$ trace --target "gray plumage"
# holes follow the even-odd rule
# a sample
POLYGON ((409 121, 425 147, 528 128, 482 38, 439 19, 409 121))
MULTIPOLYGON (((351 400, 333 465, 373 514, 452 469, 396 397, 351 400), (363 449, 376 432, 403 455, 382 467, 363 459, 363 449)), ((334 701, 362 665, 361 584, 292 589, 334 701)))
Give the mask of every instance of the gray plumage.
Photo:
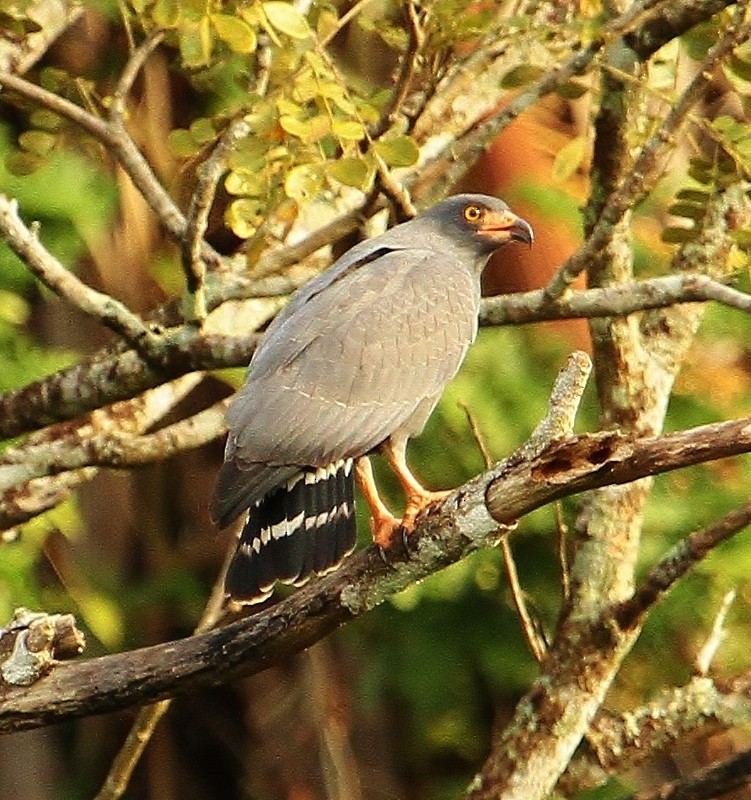
MULTIPOLYGON (((227 415, 229 438, 212 506, 212 517, 223 527, 248 508, 252 517, 268 496, 290 484, 295 476, 364 455, 390 438, 399 448, 421 431, 447 383, 456 374, 476 333, 480 294, 480 275, 491 253, 511 238, 532 242, 530 225, 511 214, 503 201, 480 195, 458 195, 439 204, 421 216, 349 249, 332 267, 299 290, 271 324, 252 357, 248 379, 231 403, 227 415), (506 228, 480 229, 463 215, 468 205, 508 221, 506 228)), ((227 591, 249 602, 269 595, 275 579, 271 568, 259 587, 245 586, 237 563, 227 591), (259 598, 249 597, 258 588, 259 598)), ((264 551, 261 540, 252 548, 241 538, 238 561, 258 559, 264 551)), ((347 552, 333 552, 334 563, 308 572, 313 575, 336 565, 347 552)), ((282 579, 298 584, 309 575, 285 575, 282 579)), ((343 546, 346 551, 354 545, 354 533, 343 546)), ((316 549, 314 536, 305 547, 316 549)))

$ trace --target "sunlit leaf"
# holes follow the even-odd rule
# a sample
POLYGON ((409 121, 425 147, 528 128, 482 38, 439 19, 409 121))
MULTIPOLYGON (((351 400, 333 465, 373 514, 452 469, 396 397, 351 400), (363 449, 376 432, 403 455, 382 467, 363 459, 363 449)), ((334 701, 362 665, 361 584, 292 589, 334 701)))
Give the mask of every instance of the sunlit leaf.
POLYGON ((232 195, 247 196, 263 196, 267 188, 266 182, 259 171, 251 171, 243 169, 237 169, 230 172, 225 179, 225 188, 228 193, 232 195))
POLYGON ((359 122, 352 120, 334 120, 331 127, 334 134, 342 139, 352 141, 360 141, 365 137, 366 133, 363 125, 359 122))
POLYGON ((322 82, 318 81, 317 90, 320 95, 328 99, 332 100, 339 109, 346 114, 353 115, 356 110, 355 105, 346 95, 344 88, 339 84, 332 82, 322 82))
POLYGON ((375 150, 388 166, 395 167, 406 167, 415 164, 419 158, 419 148, 413 139, 405 135, 382 139, 374 143, 375 150))
POLYGON ((273 0, 263 3, 263 10, 270 24, 278 31, 296 39, 306 39, 310 37, 312 32, 304 16, 289 3, 278 0, 273 0))
POLYGON ((173 28, 178 25, 180 18, 180 6, 178 0, 156 0, 152 10, 152 16, 155 23, 160 27, 167 29, 173 28))
POLYGON ((327 170, 329 175, 341 183, 350 186, 360 189, 365 190, 372 179, 372 168, 364 158, 346 157, 339 159, 328 166, 327 170))
POLYGON ((305 140, 312 138, 313 132, 313 128, 309 120, 301 120, 289 115, 284 115, 279 118, 279 123, 284 131, 300 139, 305 140))
POLYGON ((583 136, 578 136, 571 140, 558 151, 553 164, 552 173, 553 179, 559 182, 564 182, 574 174, 582 164, 587 151, 587 139, 583 136))
POLYGON ((257 39, 255 31, 245 22, 237 17, 225 14, 213 14, 211 18, 211 22, 219 38, 223 41, 235 52, 245 54, 255 52, 257 45, 257 39))
POLYGON ((319 14, 316 25, 316 32, 319 39, 324 40, 328 38, 337 31, 339 20, 336 14, 329 9, 322 9, 319 14))
POLYGON ((239 238, 244 239, 250 238, 255 233, 263 218, 261 212, 258 202, 243 198, 234 201, 229 204, 225 213, 225 220, 228 226, 239 238))
POLYGON ((288 197, 299 202, 303 202, 309 200, 320 192, 323 186, 323 170, 321 164, 308 164, 295 167, 287 173, 284 183, 284 190, 288 197))
POLYGON ((295 103, 286 98, 282 97, 277 100, 276 104, 280 115, 290 115, 298 118, 303 112, 303 108, 299 103, 295 103))

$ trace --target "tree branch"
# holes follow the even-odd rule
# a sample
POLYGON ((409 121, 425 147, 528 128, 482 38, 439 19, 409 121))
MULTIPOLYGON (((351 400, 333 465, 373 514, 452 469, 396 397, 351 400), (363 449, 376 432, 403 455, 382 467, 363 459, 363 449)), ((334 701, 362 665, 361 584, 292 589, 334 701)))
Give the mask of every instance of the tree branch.
MULTIPOLYGON (((528 460, 513 456, 456 490, 444 501, 419 518, 408 553, 391 553, 388 566, 374 546, 352 557, 337 572, 316 581, 271 608, 209 633, 139 650, 57 667, 47 678, 22 691, 9 687, 0 687, 0 731, 35 727, 59 720, 131 706, 262 671, 275 661, 306 647, 398 591, 456 561, 477 548, 492 546, 497 540, 499 522, 507 526, 533 510, 562 497, 613 483, 623 483, 703 462, 751 451, 751 417, 633 441, 614 432, 584 435, 553 444, 542 455, 528 460)), ((603 624, 585 623, 592 646, 602 647, 603 624)), ((612 617, 607 624, 618 625, 612 617)))
POLYGON ((625 212, 640 202, 653 188, 662 173, 659 161, 673 145, 675 135, 683 124, 692 108, 704 95, 711 82, 718 67, 732 52, 751 35, 751 23, 742 23, 747 4, 746 0, 738 3, 738 9, 733 22, 724 29, 722 38, 710 50, 692 80, 677 102, 669 111, 662 124, 644 145, 621 186, 609 196, 586 242, 556 273, 546 288, 547 297, 553 298, 561 296, 583 270, 587 268, 593 258, 611 239, 614 226, 622 219, 625 212))
POLYGON ((61 298, 121 336, 126 342, 140 352, 146 352, 156 339, 140 318, 123 304, 110 296, 90 288, 54 258, 39 240, 34 230, 28 228, 20 218, 16 201, 8 199, 4 194, 0 194, 0 232, 8 245, 37 278, 61 298))

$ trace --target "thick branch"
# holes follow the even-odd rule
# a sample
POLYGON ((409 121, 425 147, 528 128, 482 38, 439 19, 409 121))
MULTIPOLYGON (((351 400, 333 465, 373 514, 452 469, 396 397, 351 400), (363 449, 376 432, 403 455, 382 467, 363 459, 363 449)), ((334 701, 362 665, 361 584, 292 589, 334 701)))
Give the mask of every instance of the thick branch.
MULTIPOLYGON (((698 463, 751 451, 751 417, 656 437, 630 440, 615 433, 588 434, 555 444, 531 461, 513 457, 456 490, 445 501, 418 520, 409 555, 392 553, 389 567, 373 547, 349 559, 338 572, 320 579, 274 607, 213 632, 149 648, 58 667, 50 676, 23 691, 7 687, 0 690, 0 730, 14 730, 133 705, 261 671, 278 659, 300 651, 344 623, 378 605, 382 600, 480 547, 491 546, 498 538, 498 522, 507 524, 555 499, 612 483, 623 483, 698 463)), ((603 630, 591 630, 594 647, 603 630)))
MULTIPOLYGON (((0 397, 0 436, 5 438, 55 422, 72 418, 107 404, 130 397, 187 371, 247 365, 255 345, 257 336, 220 336, 203 333, 190 326, 176 329, 151 348, 150 360, 161 357, 161 369, 152 368, 135 351, 106 349, 87 360, 21 388, 7 392, 0 397)), ((647 309, 667 307, 677 303, 713 300, 744 311, 751 311, 751 297, 703 275, 686 274, 657 278, 632 284, 575 292, 551 302, 547 301, 542 290, 483 299, 480 320, 481 325, 522 324, 557 319, 624 315, 647 309)), ((295 286, 284 280, 265 279, 255 290, 246 280, 226 285, 223 291, 211 293, 209 309, 230 297, 267 296, 287 291, 295 286)))
POLYGON ((235 366, 247 363, 256 343, 256 335, 233 337, 201 333, 190 325, 176 330, 163 351, 159 367, 150 366, 134 351, 105 350, 94 357, 19 389, 8 392, 0 398, 0 437, 8 437, 52 423, 72 418, 119 400, 128 399, 188 372, 235 366))

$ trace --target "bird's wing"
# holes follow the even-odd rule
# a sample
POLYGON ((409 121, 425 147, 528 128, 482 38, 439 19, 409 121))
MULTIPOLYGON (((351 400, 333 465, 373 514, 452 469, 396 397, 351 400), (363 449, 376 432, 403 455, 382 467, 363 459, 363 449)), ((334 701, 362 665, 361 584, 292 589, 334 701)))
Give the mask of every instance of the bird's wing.
POLYGON ((433 250, 382 250, 377 257, 340 271, 321 288, 295 300, 295 308, 268 331, 254 359, 248 380, 232 403, 227 416, 234 446, 228 455, 241 468, 260 462, 269 465, 323 465, 335 460, 368 452, 407 422, 418 408, 432 405, 457 370, 476 332, 480 282, 467 266, 433 250))

